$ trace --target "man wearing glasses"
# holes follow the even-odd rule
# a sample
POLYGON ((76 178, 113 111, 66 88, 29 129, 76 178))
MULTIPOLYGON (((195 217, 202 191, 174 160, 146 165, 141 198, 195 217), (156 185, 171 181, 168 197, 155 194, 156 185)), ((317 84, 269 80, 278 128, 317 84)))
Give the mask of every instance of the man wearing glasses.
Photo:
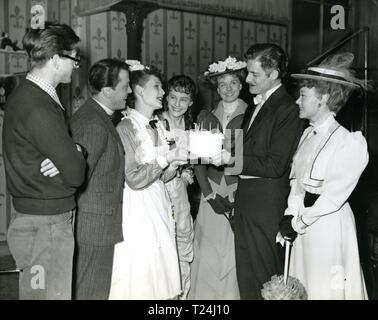
MULTIPOLYGON (((70 59, 71 60, 74 62, 74 68, 79 68, 81 60, 81 57, 78 55, 74 57, 69 55, 62 54, 61 57, 70 59)), ((76 52, 75 54, 77 54, 76 52)))
POLYGON ((7 236, 9 248, 16 262, 17 268, 21 269, 19 285, 20 299, 71 299, 72 266, 74 246, 73 221, 75 210, 75 192, 84 180, 86 164, 82 148, 71 140, 65 120, 65 110, 60 101, 55 89, 61 83, 69 83, 74 68, 78 67, 77 46, 80 39, 68 25, 46 25, 46 29, 32 29, 24 36, 23 44, 30 57, 31 70, 9 99, 5 107, 5 112, 3 134, 5 169, 8 190, 12 196, 15 212, 12 217, 7 236))

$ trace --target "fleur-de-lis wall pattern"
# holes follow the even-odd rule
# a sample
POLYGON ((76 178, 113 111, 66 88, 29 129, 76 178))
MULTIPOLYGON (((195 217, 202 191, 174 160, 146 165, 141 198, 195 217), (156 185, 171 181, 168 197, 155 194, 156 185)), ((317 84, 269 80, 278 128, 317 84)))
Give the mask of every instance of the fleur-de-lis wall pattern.
POLYGON ((162 25, 159 21, 159 16, 155 14, 153 18, 153 20, 150 25, 154 28, 153 33, 155 35, 160 35, 160 31, 159 31, 162 26, 162 25))
POLYGON ((187 39, 193 39, 193 35, 196 31, 196 30, 193 26, 192 20, 189 20, 187 27, 185 27, 185 31, 186 31, 188 35, 187 34, 187 39))
POLYGON ((4 19, 0 16, 0 20, 3 20, 5 24, 4 28, 9 34, 11 39, 18 42, 17 46, 21 46, 23 36, 28 23, 28 17, 30 19, 30 13, 28 16, 26 10, 26 5, 25 0, 18 0, 10 1, 6 4, 6 6, 4 2, 4 9, 2 10, 4 13, 4 19))
POLYGON ((194 75, 194 71, 195 65, 193 62, 193 60, 192 56, 188 56, 187 62, 185 64, 185 69, 184 73, 190 75, 188 76, 192 76, 194 75))
POLYGON ((210 61, 210 56, 211 48, 210 48, 207 40, 204 40, 203 45, 200 49, 202 52, 203 53, 202 58, 205 59, 209 59, 210 61))
POLYGON ((106 42, 106 38, 103 36, 102 35, 103 32, 101 28, 99 27, 98 27, 94 36, 92 36, 92 41, 96 42, 94 48, 100 50, 104 48, 103 44, 107 43, 106 42))
MULTIPOLYGON (((199 13, 162 9, 158 9, 149 13, 143 22, 143 28, 141 60, 143 64, 153 65, 160 69, 167 79, 174 75, 185 74, 197 80, 199 74, 205 71, 210 63, 219 59, 223 59, 230 54, 242 57, 250 45, 256 42, 263 42, 272 41, 287 48, 288 27, 280 23, 275 24, 213 16, 199 13)), ((80 54, 84 57, 80 68, 74 71, 70 84, 58 86, 57 90, 63 105, 65 106, 69 116, 78 109, 90 95, 87 84, 89 67, 98 60, 111 57, 121 59, 127 58, 127 47, 134 44, 128 43, 125 14, 118 12, 104 12, 88 16, 80 16, 78 10, 78 0, 0 0, 0 31, 8 32, 11 39, 21 45, 25 30, 30 25, 30 9, 33 4, 40 4, 44 6, 48 21, 71 25, 80 38, 80 54)), ((25 52, 0 52, 0 73, 26 72, 28 68, 28 60, 25 52)), ((215 94, 197 82, 199 86, 201 107, 211 107, 214 103, 215 94)), ((2 207, 5 202, 2 196, 0 184, 0 241, 5 239, 5 231, 1 227, 6 225, 1 214, 2 207)), ((101 6, 104 0, 87 0, 101 6)), ((269 21, 274 21, 275 17, 269 17, 269 21)), ((2 163, 0 158, 0 176, 2 163)), ((15 210, 11 207, 11 212, 15 210)))
POLYGON ((157 52, 155 52, 153 56, 153 59, 151 61, 151 65, 155 66, 156 68, 161 69, 163 62, 160 58, 159 53, 157 52))
POLYGON ((25 21, 25 17, 19 12, 21 12, 19 7, 16 5, 14 8, 14 13, 13 13, 10 15, 10 19, 13 20, 13 27, 19 29, 23 28, 24 24, 22 23, 25 21))
POLYGON ((244 37, 244 41, 247 45, 247 46, 251 45, 254 41, 255 37, 253 33, 252 34, 252 29, 250 28, 248 28, 246 32, 246 35, 244 37))
POLYGON ((223 31, 223 25, 220 24, 219 27, 218 31, 216 33, 217 38, 217 42, 221 44, 222 43, 224 42, 224 38, 226 35, 223 31))
POLYGON ((114 24, 114 29, 120 31, 125 29, 125 27, 126 19, 122 16, 124 16, 121 12, 117 12, 116 11, 115 16, 112 17, 112 21, 114 24))
MULTIPOLYGON (((270 41, 287 47, 287 25, 266 23, 214 16, 197 13, 163 9, 158 9, 149 13, 143 23, 143 29, 141 63, 154 65, 160 69, 167 79, 174 74, 186 74, 197 80, 199 74, 205 71, 210 62, 224 58, 228 55, 233 55, 241 58, 251 44, 258 42, 265 42, 270 41)), ((76 107, 90 96, 87 86, 87 77, 89 66, 100 59, 110 57, 121 59, 127 58, 127 45, 134 45, 127 42, 126 18, 124 13, 118 12, 105 12, 89 16, 78 16, 78 0, 0 0, 0 16, 3 11, 4 17, 0 17, 3 22, 4 30, 8 31, 12 40, 18 40, 20 45, 30 17, 30 5, 38 3, 42 3, 46 8, 48 21, 66 23, 71 25, 81 38, 80 51, 84 58, 81 68, 73 78, 71 85, 63 86, 60 90, 63 102, 69 110, 74 103, 76 107), (78 87, 81 91, 78 96, 78 87)), ((25 69, 27 64, 21 57, 8 56, 6 62, 0 58, 0 69, 2 65, 7 67, 7 72, 25 69)), ((211 93, 204 93, 205 96, 212 97, 211 93)))

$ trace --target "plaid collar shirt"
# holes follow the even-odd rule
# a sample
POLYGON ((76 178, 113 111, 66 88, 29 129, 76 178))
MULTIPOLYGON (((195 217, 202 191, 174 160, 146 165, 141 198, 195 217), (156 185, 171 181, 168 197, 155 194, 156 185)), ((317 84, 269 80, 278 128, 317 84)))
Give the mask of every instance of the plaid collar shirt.
POLYGON ((26 77, 27 80, 31 81, 37 85, 44 91, 50 95, 50 97, 54 99, 63 110, 65 110, 61 103, 54 87, 45 81, 40 78, 28 73, 26 77))

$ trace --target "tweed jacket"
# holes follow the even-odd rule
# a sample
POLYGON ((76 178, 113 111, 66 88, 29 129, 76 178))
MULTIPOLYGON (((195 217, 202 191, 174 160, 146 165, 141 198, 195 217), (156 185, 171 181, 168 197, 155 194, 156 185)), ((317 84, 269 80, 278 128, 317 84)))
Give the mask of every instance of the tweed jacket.
POLYGON ((78 210, 76 220, 76 239, 79 243, 98 246, 105 245, 111 245, 123 241, 122 230, 122 203, 124 180, 124 151, 121 140, 110 118, 97 102, 90 98, 73 116, 71 120, 71 128, 74 141, 84 146, 88 152, 87 165, 86 180, 77 197, 78 210))

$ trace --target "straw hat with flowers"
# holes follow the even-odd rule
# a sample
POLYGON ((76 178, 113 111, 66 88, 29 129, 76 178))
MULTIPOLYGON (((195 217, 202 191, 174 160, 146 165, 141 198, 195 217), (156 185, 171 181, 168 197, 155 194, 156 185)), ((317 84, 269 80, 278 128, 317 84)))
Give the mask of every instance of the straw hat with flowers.
POLYGON ((245 61, 239 61, 234 57, 230 56, 224 60, 220 60, 209 65, 208 69, 200 76, 200 78, 207 81, 213 85, 217 85, 217 77, 227 74, 236 74, 242 76, 247 64, 245 61))

